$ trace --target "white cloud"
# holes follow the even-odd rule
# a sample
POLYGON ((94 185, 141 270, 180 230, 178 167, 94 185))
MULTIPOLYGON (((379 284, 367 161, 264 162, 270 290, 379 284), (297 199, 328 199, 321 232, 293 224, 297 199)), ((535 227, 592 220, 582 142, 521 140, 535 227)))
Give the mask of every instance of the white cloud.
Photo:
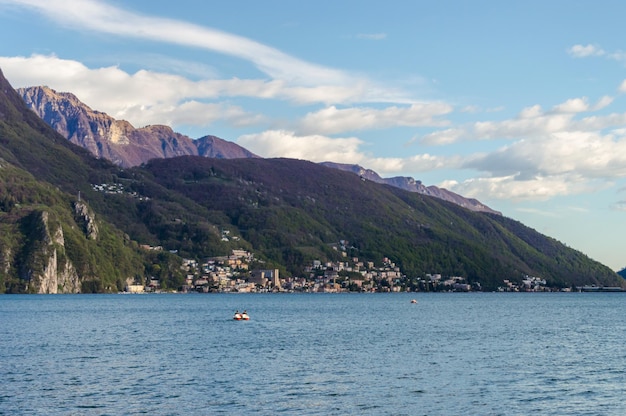
POLYGON ((263 157, 283 157, 308 160, 315 162, 331 161, 341 163, 360 163, 363 159, 363 154, 359 152, 359 147, 363 142, 359 139, 354 137, 342 138, 331 138, 320 135, 297 136, 293 131, 277 130, 270 130, 263 133, 243 135, 236 140, 238 144, 263 157))
POLYGON ((363 100, 367 90, 366 85, 360 84, 353 84, 344 86, 338 85, 324 85, 313 87, 305 87, 297 86, 286 89, 283 95, 287 98, 299 104, 307 104, 322 103, 326 104, 339 103, 349 103, 363 100))
POLYGON ((263 116, 246 112, 240 107, 222 103, 203 103, 196 101, 187 101, 177 105, 155 105, 150 107, 140 106, 130 107, 124 110, 125 111, 117 116, 122 119, 133 120, 132 124, 136 126, 141 126, 153 124, 163 124, 171 126, 181 126, 183 125, 201 127, 206 127, 217 121, 221 121, 236 127, 242 127, 259 124, 265 121, 263 116))
POLYGON ((626 52, 619 50, 614 51, 610 52, 603 49, 600 46, 591 44, 583 45, 578 44, 568 48, 567 53, 576 58, 597 57, 606 57, 604 58, 624 63, 626 63, 626 52))
POLYGON ((588 116, 577 119, 576 116, 588 112, 597 111, 605 108, 613 102, 613 97, 603 96, 592 106, 587 97, 569 99, 555 106, 549 111, 544 111, 539 104, 522 109, 516 118, 494 121, 479 121, 443 130, 434 131, 425 135, 419 140, 421 144, 434 145, 448 145, 461 141, 507 139, 506 140, 538 137, 553 133, 580 131, 599 131, 621 126, 626 123, 626 113, 613 113, 601 116, 588 116))
POLYGON ((525 108, 519 113, 518 118, 522 119, 526 119, 535 118, 543 115, 543 111, 540 105, 535 105, 534 106, 525 108))
POLYGON ((444 157, 432 155, 426 153, 409 156, 402 158, 366 158, 364 162, 364 166, 373 169, 383 177, 401 174, 408 172, 428 172, 441 169, 453 169, 459 165, 460 157, 444 157))
POLYGON ((69 27, 121 36, 138 38, 200 48, 234 56, 251 62, 260 70, 274 78, 310 85, 319 83, 340 84, 350 81, 350 76, 341 71, 306 62, 288 55, 278 50, 249 39, 210 28, 176 20, 137 14, 96 0, 49 0, 45 1, 31 0, 2 0, 6 3, 27 7, 69 27))
POLYGON ((579 58, 587 57, 592 56, 601 56, 606 54, 606 52, 598 46, 589 44, 587 45, 582 45, 578 44, 573 46, 568 49, 568 53, 574 57, 579 58))
POLYGON ((333 138, 321 135, 297 135, 294 131, 278 130, 271 130, 256 134, 250 134, 241 136, 236 140, 238 144, 263 157, 285 157, 319 162, 330 161, 338 163, 357 164, 374 170, 385 177, 404 172, 422 172, 431 171, 435 169, 452 168, 460 164, 460 158, 444 158, 427 154, 414 155, 403 158, 385 158, 373 157, 363 152, 361 148, 365 143, 357 137, 333 138))
POLYGON ((481 110, 478 106, 474 105, 467 105, 459 110, 459 112, 463 113, 467 113, 472 114, 480 112, 481 110))
POLYGON ((386 128, 398 126, 442 126, 450 123, 446 120, 437 119, 437 117, 450 113, 453 109, 450 105, 443 103, 425 103, 421 104, 415 104, 405 107, 392 106, 381 109, 369 108, 349 108, 341 109, 331 106, 313 113, 308 113, 299 124, 299 130, 305 133, 335 134, 347 131, 351 131, 386 128))
POLYGON ((450 129, 442 130, 433 132, 425 135, 418 141, 421 143, 427 145, 443 145, 452 144, 461 140, 466 134, 465 130, 461 128, 452 128, 450 129))
POLYGON ((481 140, 494 139, 516 139, 522 137, 534 136, 552 132, 556 132, 566 130, 569 125, 572 118, 572 114, 550 114, 533 117, 513 119, 496 122, 489 121, 485 122, 476 122, 471 127, 470 132, 466 137, 476 138, 481 140))
MULTIPOLYGON (((360 75, 308 62, 253 40, 207 27, 176 20, 138 14, 98 0, 0 0, 1 3, 28 8, 49 18, 58 23, 77 30, 97 32, 130 38, 134 38, 181 45, 234 56, 250 63, 273 80, 283 83, 279 97, 303 104, 318 102, 329 104, 360 101, 365 102, 411 102, 403 92, 377 86, 374 82, 360 75)), ((382 38, 385 34, 373 34, 372 38, 382 38)))
POLYGON ((589 110, 589 106, 587 96, 582 98, 576 98, 570 99, 554 107, 553 111, 557 113, 575 113, 584 112, 589 110))
POLYGON ((610 96, 602 96, 593 106, 589 104, 589 101, 587 97, 573 98, 569 99, 562 103, 555 106, 552 110, 553 113, 579 113, 593 111, 597 111, 602 109, 608 106, 613 102, 614 98, 610 96))
POLYGON ((548 199, 558 196, 598 191, 626 177, 626 122, 626 113, 611 113, 604 115, 594 115, 576 118, 582 114, 608 107, 614 101, 611 96, 603 96, 592 106, 586 97, 569 99, 555 106, 547 112, 537 105, 523 109, 516 118, 498 121, 481 121, 431 133, 422 137, 420 142, 428 144, 451 144, 461 141, 502 139, 513 142, 494 150, 479 154, 459 156, 463 159, 459 169, 482 172, 474 178, 460 183, 453 181, 445 182, 445 186, 465 196, 501 199, 548 199))
POLYGON ((612 135, 601 135, 589 132, 561 132, 544 136, 521 140, 487 155, 480 155, 466 162, 466 167, 485 172, 490 172, 492 176, 497 177, 520 173, 525 177, 547 177, 563 175, 577 174, 587 178, 601 178, 609 180, 626 176, 626 137, 616 137, 612 135))
POLYGON ((283 80, 245 79, 234 78, 226 79, 206 79, 194 81, 182 76, 143 70, 130 74, 115 66, 91 69, 78 61, 63 59, 53 55, 35 55, 28 57, 0 57, 0 67, 14 87, 24 87, 44 84, 59 91, 70 91, 95 109, 106 112, 114 116, 124 113, 130 107, 152 107, 156 102, 173 103, 183 100, 196 99, 214 100, 231 97, 247 97, 259 99, 276 99, 303 105, 322 103, 347 103, 363 101, 396 102, 410 101, 402 97, 402 93, 397 91, 376 92, 372 94, 372 84, 356 83, 348 85, 333 85, 303 86, 291 85, 283 80))
POLYGON ((46 85, 60 92, 71 92, 87 105, 96 110, 105 112, 115 118, 127 120, 136 126, 151 124, 166 124, 173 127, 180 124, 207 126, 218 119, 236 125, 248 125, 262 121, 261 115, 248 113, 240 107, 224 103, 203 103, 193 99, 215 99, 225 95, 255 95, 259 96, 276 94, 280 89, 280 85, 258 81, 226 80, 220 81, 192 81, 180 76, 153 72, 142 70, 132 75, 116 67, 107 67, 96 69, 90 69, 76 61, 61 59, 55 56, 34 55, 30 57, 0 57, 0 64, 5 76, 15 88, 37 85, 46 85))
POLYGON ((613 102, 614 98, 610 96, 602 96, 598 101, 593 107, 592 109, 593 111, 597 111, 603 109, 608 106, 613 102))
POLYGON ((558 196, 567 195, 589 191, 589 187, 578 178, 565 176, 554 176, 546 177, 538 176, 524 179, 518 174, 488 178, 475 178, 464 181, 460 183, 448 182, 443 184, 450 190, 466 197, 475 197, 517 201, 528 200, 546 200, 558 196))
POLYGON ((617 180, 626 177, 626 136, 605 135, 589 132, 560 132, 545 136, 521 140, 491 153, 471 156, 463 162, 462 168, 484 172, 484 176, 468 180, 461 183, 449 183, 450 189, 465 196, 520 200, 527 199, 547 199, 559 196, 591 192, 611 186, 617 180))
MULTIPOLYGON (((212 104, 213 108, 207 104, 181 105, 202 100, 216 100, 233 97, 248 97, 260 99, 274 99, 303 104, 329 101, 333 102, 358 101, 365 92, 367 87, 339 86, 326 86, 312 87, 290 86, 282 80, 232 79, 214 79, 193 81, 181 76, 143 70, 130 74, 115 66, 92 69, 77 61, 62 59, 53 55, 33 55, 29 57, 0 57, 0 65, 6 77, 15 88, 37 85, 46 85, 60 92, 70 91, 93 109, 105 112, 114 117, 126 119, 135 125, 152 124, 168 124, 167 119, 176 125, 182 118, 198 126, 204 126, 216 119, 213 112, 206 112, 207 109, 226 108, 224 104, 212 104), (166 115, 165 119, 159 118, 166 115)), ((237 126, 261 120, 259 115, 245 114, 228 120, 237 120, 237 126)))
POLYGON ((618 51, 612 52, 607 55, 609 57, 608 58, 621 62, 625 62, 626 60, 626 52, 619 50, 618 51))

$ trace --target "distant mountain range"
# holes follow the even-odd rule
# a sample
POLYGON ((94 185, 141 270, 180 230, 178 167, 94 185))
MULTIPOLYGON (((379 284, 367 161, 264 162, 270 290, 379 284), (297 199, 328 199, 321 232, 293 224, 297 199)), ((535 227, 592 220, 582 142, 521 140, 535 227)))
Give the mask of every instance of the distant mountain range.
POLYGON ((486 212, 494 214, 501 215, 501 213, 492 209, 475 199, 469 199, 448 190, 434 186, 424 186, 422 182, 411 177, 405 177, 401 176, 389 178, 382 178, 374 171, 370 169, 366 169, 358 165, 344 164, 329 162, 323 162, 322 165, 354 173, 365 179, 375 182, 392 186, 412 192, 430 196, 447 201, 451 202, 468 209, 479 212, 486 212))
POLYGON ((282 276, 311 278, 304 267, 313 262, 343 262, 346 257, 379 264, 387 258, 403 273, 398 287, 414 288, 429 274, 462 277, 469 284, 479 284, 486 290, 495 290, 507 280, 520 283, 529 275, 545 279, 549 287, 568 287, 587 285, 626 287, 626 281, 604 265, 510 218, 483 212, 474 212, 443 200, 366 180, 352 173, 301 160, 249 157, 234 159, 187 156, 154 159, 132 168, 117 166, 62 137, 29 108, 0 72, 0 293, 54 293, 115 292, 132 282, 144 283, 149 278, 158 279, 162 288, 179 288, 185 281, 185 272, 181 267, 184 258, 200 260, 215 256, 228 256, 234 248, 252 252, 260 268, 280 269, 282 276))
MULTIPOLYGON (((105 113, 93 110, 71 93, 59 92, 44 86, 17 89, 28 106, 59 133, 71 142, 88 150, 98 158, 104 158, 122 167, 133 167, 147 162, 152 159, 189 155, 228 159, 245 158, 259 157, 239 145, 214 136, 205 136, 194 140, 184 135, 174 132, 169 126, 157 125, 135 128, 127 121, 115 119, 105 113)), ((358 174, 366 179, 455 203, 470 210, 500 214, 477 200, 466 198, 450 191, 433 186, 424 186, 421 182, 409 177, 382 178, 375 172, 360 166, 326 162, 322 165, 358 174)))

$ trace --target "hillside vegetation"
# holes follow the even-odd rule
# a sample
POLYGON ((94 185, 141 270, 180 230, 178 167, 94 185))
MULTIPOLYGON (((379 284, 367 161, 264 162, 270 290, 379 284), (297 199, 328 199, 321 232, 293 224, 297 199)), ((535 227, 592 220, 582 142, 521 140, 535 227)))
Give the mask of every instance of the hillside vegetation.
POLYGON ((342 260, 342 253, 332 248, 341 240, 348 242, 348 256, 378 263, 386 256, 399 266, 409 280, 431 273, 465 277, 470 283, 479 281, 484 289, 495 289, 506 279, 519 282, 526 275, 543 277, 554 287, 588 284, 623 286, 625 281, 610 269, 580 253, 513 220, 497 215, 473 212, 435 198, 364 180, 353 174, 299 160, 247 158, 226 160, 192 156, 153 160, 142 166, 129 169, 117 167, 68 142, 30 111, 0 73, 0 292, 95 292, 118 291, 128 282, 143 282, 149 277, 160 279, 162 288, 176 288, 183 283, 182 258, 200 259, 228 254, 236 247, 251 251, 265 266, 278 268, 288 275, 302 276, 304 266, 313 260, 342 260), (162 246, 161 252, 143 250, 140 245, 162 246), (239 238, 221 241, 224 230, 239 238))
POLYGON ((143 253, 126 233, 106 221, 100 213, 101 208, 110 204, 101 193, 93 191, 91 183, 114 181, 120 169, 106 161, 93 158, 87 151, 72 144, 56 133, 27 108, 0 73, 0 293, 25 293, 102 292, 122 290, 127 282, 143 281, 147 270, 157 263, 167 270, 172 262, 181 263, 177 260, 155 258, 154 254, 143 253), (88 205, 87 214, 98 228, 97 238, 90 237, 84 228, 85 216, 76 212, 79 192, 88 205))
MULTIPOLYGON (((288 159, 254 159, 220 160, 191 157, 163 160, 153 160, 144 167, 133 171, 137 191, 151 198, 150 190, 142 187, 150 180, 200 206, 213 223, 232 230, 267 258, 286 267, 289 272, 298 275, 304 265, 313 259, 332 259, 340 256, 330 248, 340 240, 347 240, 352 248, 351 255, 375 261, 389 256, 410 277, 421 277, 428 273, 465 277, 471 282, 479 281, 484 287, 493 288, 501 284, 503 279, 521 280, 524 275, 541 276, 555 286, 568 286, 584 284, 622 284, 613 271, 582 254, 511 219, 497 215, 473 212, 437 199, 360 179, 356 176, 308 162, 288 159)), ((175 237, 166 242, 187 255, 193 252, 207 254, 182 233, 185 227, 164 216, 154 216, 158 229, 175 237)))

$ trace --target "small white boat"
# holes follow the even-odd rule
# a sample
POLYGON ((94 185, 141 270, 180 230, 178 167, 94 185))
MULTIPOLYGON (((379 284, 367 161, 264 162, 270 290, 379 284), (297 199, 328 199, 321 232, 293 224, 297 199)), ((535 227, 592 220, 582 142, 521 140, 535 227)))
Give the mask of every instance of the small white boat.
POLYGON ((241 319, 244 320, 248 320, 250 319, 249 316, 245 310, 241 315, 241 319))
POLYGON ((417 300, 416 299, 412 299, 411 302, 412 304, 416 304, 417 302, 417 300))
POLYGON ((236 311, 233 318, 235 320, 242 320, 243 318, 243 314, 239 313, 240 312, 236 311))

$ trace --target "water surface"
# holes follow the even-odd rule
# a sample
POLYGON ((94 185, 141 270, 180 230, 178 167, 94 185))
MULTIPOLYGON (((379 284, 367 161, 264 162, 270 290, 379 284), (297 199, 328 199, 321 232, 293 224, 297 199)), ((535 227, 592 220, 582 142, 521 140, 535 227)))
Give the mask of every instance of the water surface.
POLYGON ((626 414, 625 387, 626 296, 620 293, 518 294, 511 293, 421 294, 251 294, 125 295, 0 295, 0 415, 133 415, 282 414, 289 415, 621 415, 626 414), (251 321, 232 321, 234 310, 248 309, 251 321))

